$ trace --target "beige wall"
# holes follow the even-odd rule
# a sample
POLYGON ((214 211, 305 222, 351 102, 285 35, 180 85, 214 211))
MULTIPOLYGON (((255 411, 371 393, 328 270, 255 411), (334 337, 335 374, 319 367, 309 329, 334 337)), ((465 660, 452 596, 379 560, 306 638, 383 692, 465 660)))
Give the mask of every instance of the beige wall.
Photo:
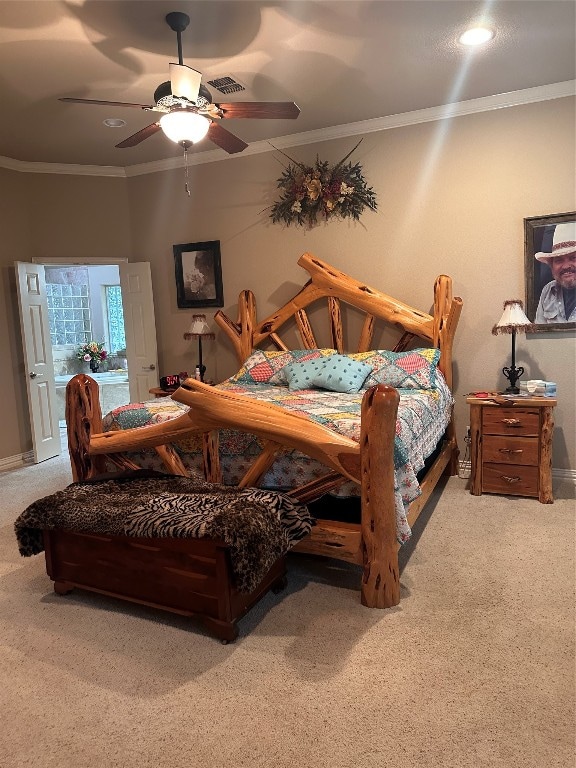
POLYGON ((31 235, 32 229, 26 192, 27 183, 26 174, 0 169, 0 191, 2 203, 0 207, 0 368, 0 401, 2 405, 2 427, 0 431, 0 458, 14 455, 30 448, 30 440, 25 392, 23 390, 23 378, 24 372, 21 350, 20 329, 13 263, 17 260, 29 260, 31 252, 31 235))
MULTIPOLYGON (((469 418, 463 394, 478 388, 503 388, 506 384, 500 368, 510 363, 510 337, 492 337, 490 329, 499 318, 504 299, 524 297, 523 218, 576 209, 574 99, 561 99, 366 135, 352 159, 362 162, 365 176, 378 195, 379 212, 366 212, 358 223, 334 221, 311 230, 270 224, 267 208, 275 198, 275 181, 282 171, 278 153, 233 158, 190 168, 191 198, 185 194, 183 170, 133 177, 126 181, 85 179, 86 205, 96 209, 117 183, 128 190, 120 205, 108 205, 100 219, 130 251, 130 259, 151 261, 154 288, 161 373, 193 368, 196 346, 183 340, 193 311, 177 309, 172 244, 215 239, 221 242, 225 311, 235 319, 238 292, 248 287, 256 292, 260 319, 294 294, 307 277, 295 262, 307 250, 354 276, 419 308, 430 310, 434 277, 443 272, 453 276, 455 293, 465 300, 455 348, 457 429, 461 437, 469 418), (125 205, 130 210, 130 237, 126 237, 125 205)), ((516 363, 526 368, 525 378, 544 378, 558 382, 559 401, 554 450, 555 468, 576 468, 574 437, 575 409, 575 333, 519 337, 516 363)), ((311 163, 316 156, 336 162, 355 145, 352 137, 289 150, 293 158, 311 163)), ((238 367, 226 341, 220 337, 205 349, 209 376, 221 380, 238 367)), ((62 230, 52 232, 48 216, 42 216, 43 236, 55 237, 59 249, 70 251, 73 244, 62 230)), ((57 203, 69 177, 43 176, 46 191, 57 203)), ((29 433, 20 431, 17 451, 29 449, 29 433)), ((43 202, 37 195, 31 216, 36 248, 36 210, 43 202)), ((0 457, 14 453, 0 434, 0 457)), ((95 229, 90 218, 81 225, 95 229)))
POLYGON ((126 180, 121 178, 100 178, 65 175, 22 173, 0 169, 0 230, 2 234, 0 250, 0 288, 2 321, 0 329, 0 356, 3 374, 0 378, 0 401, 2 405, 2 428, 0 432, 0 459, 16 456, 32 449, 25 388, 26 374, 21 346, 20 325, 13 263, 17 261, 29 261, 33 258, 78 257, 130 257, 130 231, 126 180))

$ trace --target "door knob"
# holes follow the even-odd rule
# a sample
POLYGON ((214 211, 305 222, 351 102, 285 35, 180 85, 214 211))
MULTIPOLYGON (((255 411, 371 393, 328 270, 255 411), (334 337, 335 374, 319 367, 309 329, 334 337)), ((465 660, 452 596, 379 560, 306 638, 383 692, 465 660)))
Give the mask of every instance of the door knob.
POLYGON ((156 368, 155 364, 150 364, 149 366, 149 370, 155 370, 156 368))
POLYGON ((37 377, 37 373, 33 372, 29 372, 29 376, 32 380, 33 379, 37 377))

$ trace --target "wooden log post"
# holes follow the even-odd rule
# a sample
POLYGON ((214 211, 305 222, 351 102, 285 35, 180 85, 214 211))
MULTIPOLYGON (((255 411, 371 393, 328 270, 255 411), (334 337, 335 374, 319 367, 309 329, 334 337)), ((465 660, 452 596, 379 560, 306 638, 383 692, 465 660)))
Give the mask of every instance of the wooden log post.
POLYGON ((202 434, 203 453, 203 462, 204 476, 206 481, 212 483, 222 483, 222 471, 220 462, 219 443, 219 434, 218 430, 211 430, 202 434))
MULTIPOLYGON (((453 297, 451 278, 445 275, 441 275, 435 280, 434 293, 434 312, 433 345, 441 349, 439 368, 443 375, 449 388, 453 390, 453 373, 452 352, 454 336, 462 309, 463 303, 461 297, 453 297)), ((458 473, 459 452, 454 415, 453 413, 446 432, 446 436, 451 446, 452 452, 450 461, 446 468, 446 474, 453 476, 458 473)))
POLYGON ((372 314, 366 313, 365 314, 364 320, 359 339, 357 351, 360 353, 369 351, 372 347, 372 342, 374 330, 375 318, 372 314))
POLYGON ((482 406, 476 403, 470 405, 470 429, 471 451, 471 483, 470 494, 477 496, 482 495, 482 471, 481 450, 482 428, 482 406))
POLYGON ((252 291, 246 290, 240 294, 238 307, 239 311, 239 325, 241 330, 240 347, 240 352, 242 363, 246 360, 253 351, 254 347, 253 337, 256 324, 256 303, 254 295, 252 291))
POLYGON ((180 457, 171 445, 160 445, 155 446, 155 450, 162 461, 165 468, 169 474, 177 475, 186 477, 190 477, 190 474, 184 465, 180 457))
POLYGON ((340 303, 338 299, 333 296, 329 296, 328 299, 329 317, 330 323, 330 333, 331 345, 339 354, 343 354, 344 350, 343 335, 343 328, 340 303))
POLYGON ((553 407, 543 407, 541 410, 541 435, 540 439, 541 447, 541 453, 539 465, 539 501, 544 504, 549 504, 554 502, 552 483, 552 438, 554 427, 554 422, 553 407))
POLYGON ((361 480, 363 572, 361 590, 361 603, 372 608, 387 608, 398 604, 400 600, 400 589, 394 489, 394 444, 399 395, 396 389, 380 384, 368 390, 363 398, 361 424, 361 480))
POLYGON ((302 308, 296 312, 294 316, 295 318, 299 334, 304 348, 307 349, 314 349, 319 347, 315 337, 307 314, 302 308))
POLYGON ((97 382, 89 376, 82 373, 73 377, 67 384, 66 392, 65 416, 67 424, 68 444, 73 480, 77 482, 91 478, 105 471, 105 458, 101 456, 92 456, 89 452, 91 435, 96 432, 102 432, 102 421, 99 397, 99 388, 97 382))

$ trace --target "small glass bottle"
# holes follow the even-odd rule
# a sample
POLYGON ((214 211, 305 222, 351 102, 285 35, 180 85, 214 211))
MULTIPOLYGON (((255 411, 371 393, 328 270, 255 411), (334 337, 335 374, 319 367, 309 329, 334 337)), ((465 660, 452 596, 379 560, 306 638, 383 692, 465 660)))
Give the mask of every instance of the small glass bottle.
POLYGON ((195 369, 194 378, 199 381, 201 380, 201 375, 200 366, 197 365, 195 369))

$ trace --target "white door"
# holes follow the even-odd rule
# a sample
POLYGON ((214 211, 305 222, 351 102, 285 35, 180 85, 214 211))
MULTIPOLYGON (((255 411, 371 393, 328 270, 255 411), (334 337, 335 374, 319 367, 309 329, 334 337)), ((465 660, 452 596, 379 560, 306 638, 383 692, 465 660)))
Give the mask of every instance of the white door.
POLYGON ((56 397, 53 362, 45 284, 44 269, 42 265, 18 262, 15 263, 25 366, 25 378, 29 407, 34 457, 35 463, 57 456, 61 451, 59 424, 57 417, 56 397))
POLYGON ((123 306, 130 393, 130 402, 140 402, 151 399, 150 389, 159 385, 155 320, 150 265, 146 263, 129 263, 125 262, 120 264, 120 280, 123 306))

